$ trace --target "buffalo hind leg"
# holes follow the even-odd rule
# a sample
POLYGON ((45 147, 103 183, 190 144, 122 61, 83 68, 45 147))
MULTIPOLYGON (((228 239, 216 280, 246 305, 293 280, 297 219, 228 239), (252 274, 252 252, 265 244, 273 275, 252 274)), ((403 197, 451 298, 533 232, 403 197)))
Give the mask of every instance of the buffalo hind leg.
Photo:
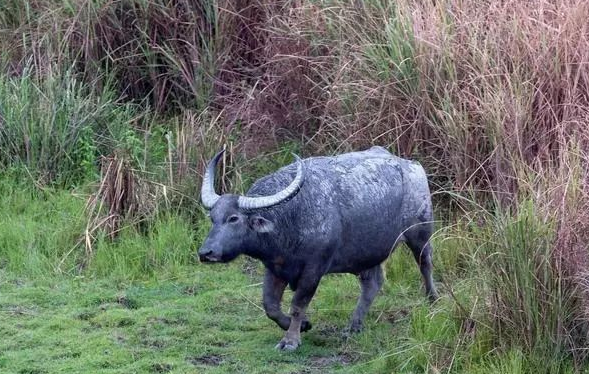
MULTIPOLYGON (((288 330, 291 320, 291 318, 283 313, 281 309, 281 302, 287 283, 281 279, 275 276, 268 270, 266 271, 263 288, 263 306, 267 316, 275 322, 278 326, 284 330, 288 330)), ((300 327, 302 332, 309 330, 312 326, 310 322, 304 319, 300 327)))
POLYGON ((292 300, 291 309, 291 320, 290 325, 285 335, 277 345, 275 348, 282 350, 286 350, 293 351, 301 345, 301 334, 302 324, 306 317, 306 310, 318 286, 321 276, 316 276, 316 273, 308 272, 300 277, 292 300))
POLYGON ((383 274, 381 266, 377 264, 377 266, 364 271, 359 274, 359 279, 361 287, 361 294, 358 300, 358 302, 353 314, 351 322, 347 332, 354 333, 361 331, 364 319, 372 303, 382 286, 383 282, 383 274))
POLYGON ((432 272, 432 247, 429 241, 429 237, 427 240, 420 240, 419 235, 416 239, 407 238, 407 244, 411 250, 418 265, 425 285, 426 294, 430 301, 435 301, 439 297, 433 281, 432 272))

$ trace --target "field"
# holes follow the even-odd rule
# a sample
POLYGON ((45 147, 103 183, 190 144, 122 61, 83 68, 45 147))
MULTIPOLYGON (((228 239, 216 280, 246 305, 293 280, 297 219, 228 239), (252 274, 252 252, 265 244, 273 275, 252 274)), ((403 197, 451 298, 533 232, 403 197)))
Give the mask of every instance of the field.
MULTIPOLYGON (((377 372, 393 370, 420 372, 431 366, 444 365, 463 355, 460 331, 462 320, 453 316, 454 304, 447 295, 432 307, 424 296, 417 267, 407 248, 399 248, 387 265, 387 283, 367 319, 365 332, 348 338, 343 333, 359 294, 358 281, 351 275, 333 275, 324 279, 309 312, 314 328, 305 335, 303 348, 291 354, 281 353, 273 348, 282 336, 282 331, 265 316, 261 304, 262 265, 244 257, 229 265, 207 266, 193 261, 193 256, 202 237, 194 238, 194 231, 187 222, 177 217, 161 218, 147 237, 128 231, 114 244, 108 242, 98 249, 83 275, 56 274, 68 249, 61 242, 76 234, 79 227, 67 225, 80 219, 84 201, 67 193, 51 192, 40 198, 30 191, 4 191, 1 216, 4 223, 1 236, 2 258, 7 260, 0 275, 0 331, 2 335, 0 366, 4 372, 29 373, 77 372, 81 373, 178 372, 234 372, 263 373, 330 372, 377 372), (23 264, 19 269, 11 264, 23 264)), ((437 238, 436 243, 440 255, 456 252, 456 240, 437 238)), ((463 288, 457 280, 454 288, 463 288)))
MULTIPOLYGON (((0 337, 0 373, 588 373, 589 315, 589 125, 589 3, 579 0, 504 1, 338 0, 3 0, 0 5, 0 337), (217 179, 218 192, 244 193, 255 179, 293 161, 292 152, 305 157, 364 149, 378 144, 403 157, 418 160, 427 170, 435 206, 434 277, 442 298, 432 305, 425 298, 416 264, 403 245, 385 262, 386 282, 367 318, 365 331, 349 337, 343 333, 360 290, 352 275, 330 275, 323 280, 308 312, 314 329, 304 334, 302 348, 288 354, 273 349, 283 332, 265 316, 261 303, 262 265, 245 256, 228 265, 206 266, 194 258, 211 225, 199 198, 204 163, 219 149, 226 148, 217 179)), ((290 291, 282 304, 288 307, 290 291)))
MULTIPOLYGON (((220 269, 187 269, 174 278, 154 281, 126 282, 107 280, 70 279, 29 281, 3 275, 0 329, 4 338, 1 344, 3 372, 28 373, 66 372, 71 373, 201 373, 314 373, 337 372, 344 373, 377 372, 396 367, 404 371, 420 372, 425 369, 417 354, 422 351, 413 339, 421 340, 421 344, 434 344, 446 330, 455 330, 454 322, 443 317, 431 318, 429 308, 421 301, 416 284, 391 284, 386 287, 387 296, 378 301, 369 317, 365 332, 348 340, 341 333, 353 308, 358 292, 354 277, 330 277, 324 281, 309 314, 316 326, 304 336, 304 347, 288 355, 273 348, 283 334, 261 311, 259 275, 242 260, 240 264, 220 269), (443 331, 430 331, 434 324, 443 331)), ((455 347, 444 346, 449 359, 455 347)))

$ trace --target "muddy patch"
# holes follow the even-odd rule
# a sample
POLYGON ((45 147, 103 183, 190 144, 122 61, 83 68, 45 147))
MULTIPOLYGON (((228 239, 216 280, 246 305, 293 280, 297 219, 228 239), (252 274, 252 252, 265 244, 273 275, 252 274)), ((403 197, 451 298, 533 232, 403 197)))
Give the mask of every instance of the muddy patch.
POLYGON ((150 337, 140 338, 140 344, 145 347, 146 347, 159 350, 163 349, 168 346, 167 342, 163 341, 165 340, 150 337))
POLYGON ((170 344, 169 340, 163 337, 152 336, 152 328, 143 327, 137 330, 137 334, 139 339, 139 344, 144 347, 152 349, 160 350, 165 348, 170 344))
POLYGON ((165 373, 170 372, 173 368, 173 366, 169 364, 165 363, 156 363, 151 365, 150 370, 153 373, 165 373))
POLYGON ((85 321, 89 321, 97 315, 97 312, 90 310, 86 310, 79 312, 76 316, 76 318, 85 321))
POLYGON ((26 285, 26 282, 22 279, 18 279, 18 278, 11 281, 9 282, 18 287, 22 287, 26 285))
POLYGON ((337 365, 345 366, 353 363, 357 361, 357 357, 353 354, 349 352, 343 352, 335 355, 323 356, 313 356, 308 359, 308 366, 313 367, 311 368, 321 369, 337 365))
POLYGON ((39 368, 24 368, 17 372, 20 374, 44 374, 48 373, 47 370, 39 368))
POLYGON ((405 309, 399 309, 395 310, 392 310, 384 314, 384 319, 390 323, 393 324, 405 319, 409 314, 409 310, 405 309))
POLYGON ((188 323, 188 319, 181 317, 149 317, 147 320, 148 323, 152 325, 169 325, 167 326, 176 325, 184 325, 188 323))
POLYGON ((120 319, 116 322, 116 327, 126 327, 134 325, 136 323, 136 321, 129 317, 125 317, 120 319))
POLYGON ((124 335, 119 332, 114 332, 113 335, 113 339, 119 344, 124 344, 127 342, 128 338, 124 335))
POLYGON ((96 297, 84 305, 87 307, 96 307, 100 310, 104 310, 112 308, 121 307, 128 309, 138 309, 140 306, 138 300, 137 300, 126 295, 117 295, 119 296, 100 297, 96 297))
POLYGON ((190 286, 186 286, 181 290, 182 294, 192 296, 196 295, 200 290, 200 287, 196 285, 188 285, 190 286))
POLYGON ((120 327, 122 328, 132 326, 136 324, 135 320, 131 318, 127 317, 122 317, 124 318, 110 319, 100 320, 96 320, 92 319, 88 321, 91 327, 96 328, 120 327))
POLYGON ((128 309, 138 309, 139 305, 138 301, 125 295, 118 295, 116 299, 116 303, 128 309))
POLYGON ((325 337, 335 337, 340 335, 341 333, 340 329, 335 325, 324 325, 315 329, 320 336, 325 337))
POLYGON ((222 364, 223 364, 224 360, 221 356, 212 354, 208 355, 204 355, 196 357, 187 358, 187 361, 193 365, 197 366, 201 365, 210 366, 218 366, 222 364))
POLYGON ((314 326, 309 335, 305 338, 308 339, 311 344, 318 347, 332 347, 338 344, 339 340, 341 339, 342 333, 341 329, 334 325, 321 326, 314 326))
POLYGON ((0 311, 12 316, 34 316, 38 315, 37 311, 35 309, 17 305, 10 305, 1 309, 0 310, 0 311))

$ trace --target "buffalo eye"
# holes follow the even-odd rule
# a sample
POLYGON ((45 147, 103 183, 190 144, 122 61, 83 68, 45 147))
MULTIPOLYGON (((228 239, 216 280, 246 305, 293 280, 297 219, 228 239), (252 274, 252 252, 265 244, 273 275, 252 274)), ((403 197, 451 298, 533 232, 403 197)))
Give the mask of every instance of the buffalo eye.
POLYGON ((231 216, 227 219, 228 224, 229 223, 236 223, 239 219, 240 218, 236 215, 233 215, 231 216))

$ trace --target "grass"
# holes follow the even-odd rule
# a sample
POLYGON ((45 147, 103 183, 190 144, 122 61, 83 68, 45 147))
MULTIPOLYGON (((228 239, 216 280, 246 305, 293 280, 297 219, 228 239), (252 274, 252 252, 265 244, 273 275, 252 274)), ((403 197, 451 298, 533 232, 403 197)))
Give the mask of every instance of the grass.
MULTIPOLYGON (((409 276, 410 282, 387 282, 384 293, 378 299, 368 317, 365 332, 345 341, 341 332, 347 323, 359 292, 357 281, 351 276, 330 276, 323 281, 309 312, 315 327, 305 334, 303 348, 293 354, 284 354, 273 349, 283 332, 267 318, 261 308, 261 285, 262 273, 260 267, 245 259, 227 266, 194 265, 173 273, 163 272, 136 282, 107 277, 52 277, 31 279, 16 276, 3 270, 0 274, 0 332, 5 337, 0 344, 0 369, 5 373, 48 373, 59 372, 82 373, 145 373, 162 372, 185 373, 199 372, 222 373, 244 372, 251 373, 337 372, 342 373, 366 373, 385 372, 396 367, 409 367, 418 372, 423 368, 423 356, 397 350, 414 339, 417 343, 429 339, 437 345, 436 337, 444 344, 454 332, 438 331, 439 323, 454 325, 445 313, 431 317, 417 277, 409 276)), ((406 269, 406 274, 417 273, 416 266, 406 269)))
MULTIPOLYGON (((571 309, 557 291, 549 289, 558 278, 551 278, 545 255, 536 248, 550 243, 552 231, 536 219, 533 210, 523 210, 515 219, 500 215, 481 227, 466 223, 442 228, 434 236, 435 275, 443 298, 431 306, 423 294, 419 272, 409 251, 401 245, 385 264, 386 282, 368 316, 364 332, 347 340, 343 334, 360 292, 357 280, 351 275, 329 275, 323 280, 308 312, 315 328, 305 334, 302 349, 290 354, 273 350, 283 332, 266 317, 261 306, 262 264, 244 257, 229 265, 208 266, 198 263, 193 257, 209 226, 204 216, 192 224, 190 217, 165 212, 141 231, 126 225, 114 241, 99 235, 89 261, 83 245, 76 246, 84 228, 84 198, 70 192, 36 188, 7 176, 2 185, 0 212, 0 333, 8 338, 0 342, 0 371, 9 373, 98 372, 113 373, 189 372, 306 373, 417 373, 422 372, 491 373, 518 369, 522 372, 573 372, 573 360, 563 352, 564 346, 546 344, 556 337, 567 338, 561 328, 576 319, 556 325, 571 309), (528 268, 538 260, 543 268, 528 268), (520 332, 520 324, 533 327, 520 332), (550 356, 548 371, 543 360, 550 356)), ((287 291, 284 304, 286 308, 292 292, 287 291)))
POLYGON ((88 85, 82 82, 70 71, 53 71, 57 66, 49 66, 50 71, 41 78, 32 72, 29 64, 19 77, 12 76, 4 71, 0 73, 0 118, 2 125, 0 129, 0 168, 5 169, 14 167, 27 169, 29 174, 41 184, 70 188, 96 179, 98 174, 96 165, 99 156, 109 154, 115 149, 123 149, 132 156, 136 155, 145 144, 140 140, 136 125, 146 115, 135 106, 117 103, 109 89, 99 92, 92 92, 88 85))
POLYGON ((83 207, 83 200, 72 198, 71 193, 63 191, 59 192, 35 193, 29 188, 23 188, 24 183, 9 184, 5 180, 0 184, 2 207, 0 214, 0 258, 2 262, 2 267, 11 272, 39 276, 52 272, 61 256, 75 243, 84 226, 83 207))
POLYGON ((144 236, 129 224, 123 227, 116 241, 111 241, 104 233, 98 233, 95 243, 95 251, 89 259, 84 243, 86 224, 85 199, 83 195, 74 196, 71 192, 47 189, 40 192, 23 183, 12 185, 3 183, 1 188, 0 231, 0 256, 2 267, 14 274, 30 276, 42 276, 48 274, 78 274, 82 265, 89 274, 98 276, 103 275, 118 276, 122 279, 133 279, 146 277, 165 264, 169 270, 193 262, 194 245, 194 235, 188 219, 177 216, 163 214, 151 223, 149 235, 144 236))
MULTIPOLYGON (((420 372, 432 362, 441 363, 458 337, 460 321, 453 313, 453 303, 447 296, 432 309, 424 296, 417 267, 408 251, 401 247, 387 264, 387 283, 368 317, 365 332, 346 341, 341 333, 348 322, 359 293, 358 281, 351 275, 334 275, 324 279, 309 311, 315 328, 305 335, 302 349, 292 354, 279 353, 273 349, 283 333, 265 315, 261 307, 262 265, 244 257, 229 265, 207 266, 197 263, 193 256, 208 227, 206 222, 191 224, 187 217, 165 214, 153 222, 143 235, 129 225, 113 242, 105 237, 97 239, 91 260, 82 267, 86 254, 83 245, 75 246, 85 226, 83 197, 61 190, 38 190, 25 183, 10 182, 8 175, 3 182, 0 209, 0 333, 5 337, 0 344, 0 371, 8 373, 99 372, 206 372, 217 373, 241 371, 251 373, 332 372, 385 372, 399 369, 420 372), (433 360, 428 354, 438 351, 433 360)), ((439 258, 448 258, 457 249, 451 241, 437 243, 439 258)), ((292 293, 287 291, 285 306, 292 293)))

